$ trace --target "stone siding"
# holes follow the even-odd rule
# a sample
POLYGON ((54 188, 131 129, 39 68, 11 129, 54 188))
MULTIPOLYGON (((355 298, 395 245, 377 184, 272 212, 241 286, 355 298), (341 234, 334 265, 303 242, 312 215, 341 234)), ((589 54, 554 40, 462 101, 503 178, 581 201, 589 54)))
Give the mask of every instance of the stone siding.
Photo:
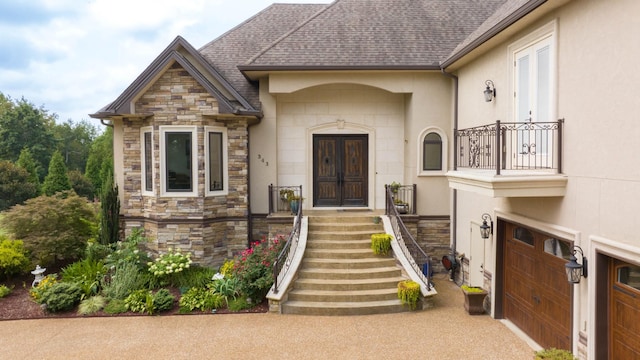
POLYGON ((137 118, 123 118, 123 169, 116 169, 124 174, 123 200, 121 207, 126 237, 134 227, 144 228, 146 236, 151 240, 147 245, 148 251, 157 255, 173 249, 192 252, 194 262, 210 266, 218 266, 226 259, 246 248, 248 243, 248 119, 243 117, 218 117, 218 101, 176 62, 153 83, 135 103, 135 113, 152 115, 143 119, 137 118), (195 196, 161 196, 162 175, 160 169, 161 147, 160 126, 190 126, 195 127, 197 147, 197 169, 195 173, 197 184, 195 196), (205 126, 226 127, 228 144, 228 195, 205 196, 205 126), (152 128, 154 183, 152 194, 142 192, 141 130, 144 126, 152 128))

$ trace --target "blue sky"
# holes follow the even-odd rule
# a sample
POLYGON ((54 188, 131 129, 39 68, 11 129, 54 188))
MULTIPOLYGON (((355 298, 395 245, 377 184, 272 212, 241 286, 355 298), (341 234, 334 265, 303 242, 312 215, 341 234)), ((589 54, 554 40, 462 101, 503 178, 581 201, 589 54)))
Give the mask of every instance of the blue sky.
POLYGON ((0 0, 0 92, 14 99, 25 98, 37 106, 41 106, 58 115, 60 121, 90 119, 88 114, 95 112, 118 96, 177 35, 181 35, 197 49, 273 3, 329 3, 329 0, 78 0, 0 0))

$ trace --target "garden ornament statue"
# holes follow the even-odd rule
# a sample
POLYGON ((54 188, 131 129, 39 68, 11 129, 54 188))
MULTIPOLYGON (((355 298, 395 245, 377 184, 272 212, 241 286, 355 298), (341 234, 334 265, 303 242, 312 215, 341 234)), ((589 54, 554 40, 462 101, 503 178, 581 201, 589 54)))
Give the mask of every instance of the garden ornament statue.
POLYGON ((34 281, 32 283, 32 287, 34 287, 38 285, 44 278, 44 275, 43 275, 46 270, 46 268, 41 268, 40 265, 37 265, 35 270, 31 271, 31 275, 32 273, 35 277, 34 281))

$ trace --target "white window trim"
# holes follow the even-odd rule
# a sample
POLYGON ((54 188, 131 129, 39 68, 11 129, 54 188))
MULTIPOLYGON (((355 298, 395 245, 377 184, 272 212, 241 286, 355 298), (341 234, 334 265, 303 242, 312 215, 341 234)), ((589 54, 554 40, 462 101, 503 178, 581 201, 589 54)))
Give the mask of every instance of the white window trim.
MULTIPOLYGON (((551 53, 549 66, 551 79, 550 90, 550 115, 551 119, 557 119, 557 82, 558 76, 557 45, 558 21, 555 19, 519 39, 508 46, 508 64, 514 64, 517 53, 546 39, 549 39, 551 53)), ((515 66, 510 66, 512 70, 508 72, 509 78, 510 94, 514 94, 516 90, 515 87, 515 66)), ((509 108, 509 119, 515 119, 516 115, 515 96, 512 95, 513 99, 512 105, 509 108)))
POLYGON ((417 146, 417 175, 422 177, 423 176, 443 176, 447 173, 448 169, 448 139, 444 131, 437 127, 432 127, 425 128, 421 131, 418 137, 417 146), (423 170, 423 146, 424 138, 430 133, 434 133, 438 134, 441 138, 442 142, 442 170, 423 170))
POLYGON ((197 134, 197 126, 160 126, 160 172, 161 196, 166 197, 196 197, 198 194, 198 157, 197 145, 198 141, 197 134), (191 151, 192 157, 192 162, 191 166, 192 172, 192 191, 188 192, 176 191, 167 191, 166 176, 166 167, 165 134, 168 132, 190 132, 192 135, 191 151))
POLYGON ((218 196, 227 195, 229 191, 229 183, 228 170, 229 166, 228 155, 228 147, 227 128, 219 126, 205 126, 204 142, 205 144, 205 196, 218 196), (223 183, 224 185, 222 190, 215 191, 211 191, 209 187, 209 179, 210 175, 209 162, 209 132, 222 133, 223 169, 223 183))
POLYGON ((141 194, 144 196, 150 196, 154 195, 155 191, 155 177, 154 154, 154 148, 155 142, 152 125, 147 127, 142 127, 140 130, 140 137, 141 173, 141 194), (145 147, 145 133, 151 133, 151 165, 152 190, 147 192, 146 188, 146 170, 145 147))

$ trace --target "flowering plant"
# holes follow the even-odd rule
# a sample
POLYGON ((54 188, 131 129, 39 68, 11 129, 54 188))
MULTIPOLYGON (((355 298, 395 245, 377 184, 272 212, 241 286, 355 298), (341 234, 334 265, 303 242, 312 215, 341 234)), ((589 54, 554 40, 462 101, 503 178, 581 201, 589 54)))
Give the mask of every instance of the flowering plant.
POLYGON ((286 242, 284 236, 280 235, 270 240, 264 238, 251 244, 251 247, 245 250, 234 259, 234 266, 232 272, 234 278, 237 279, 241 294, 251 299, 254 304, 258 304, 263 300, 273 283, 273 263, 284 246, 286 242))
POLYGON ((170 251, 156 258, 154 262, 148 262, 147 265, 149 266, 148 271, 156 277, 161 279, 172 275, 172 274, 181 272, 184 270, 189 268, 192 261, 190 258, 191 253, 182 254, 179 249, 174 252, 170 251))

